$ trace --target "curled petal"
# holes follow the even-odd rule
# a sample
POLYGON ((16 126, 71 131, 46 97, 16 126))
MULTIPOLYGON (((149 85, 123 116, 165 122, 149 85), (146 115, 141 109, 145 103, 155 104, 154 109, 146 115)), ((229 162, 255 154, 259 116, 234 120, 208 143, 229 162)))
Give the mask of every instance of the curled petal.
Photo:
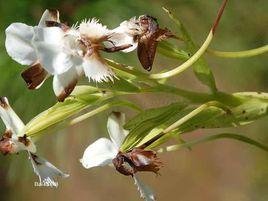
POLYGON ((135 184, 136 185, 141 197, 142 198, 146 201, 154 201, 156 200, 154 195, 151 189, 143 183, 141 181, 137 175, 135 173, 133 176, 135 184))
POLYGON ((129 132, 123 129, 123 125, 125 124, 125 115, 122 113, 118 112, 114 112, 108 117, 107 127, 110 137, 113 142, 118 148, 119 149, 123 141, 128 133, 129 132))
POLYGON ((23 133, 25 126, 24 124, 14 111, 9 104, 8 99, 5 97, 1 97, 0 100, 0 115, 6 127, 6 129, 11 131, 13 135, 23 136, 25 134, 23 133))
POLYGON ((90 57, 84 59, 83 66, 85 74, 88 78, 90 80, 98 82, 113 80, 114 73, 112 70, 101 57, 97 53, 93 53, 90 57))
POLYGON ((104 43, 105 47, 109 48, 114 47, 122 46, 126 45, 130 45, 132 46, 120 51, 127 53, 132 51, 136 49, 138 44, 138 43, 134 38, 132 35, 122 32, 119 31, 122 29, 114 29, 108 40, 104 43))
POLYGON ((46 27, 46 21, 51 21, 60 22, 59 17, 59 12, 56 10, 48 10, 47 8, 43 14, 39 22, 38 27, 46 27))
POLYGON ((29 90, 30 89, 38 89, 44 82, 49 76, 48 72, 39 64, 41 63, 37 63, 31 66, 27 69, 22 72, 21 75, 26 83, 29 90))
POLYGON ((124 52, 130 52, 136 49, 138 44, 137 35, 141 34, 141 31, 139 25, 137 25, 137 19, 134 17, 129 20, 122 22, 119 27, 116 28, 110 31, 110 36, 107 42, 105 42, 105 46, 110 47, 117 46, 132 45, 132 46, 126 49, 122 50, 124 52))
POLYGON ((5 46, 8 54, 12 57, 12 59, 19 63, 23 65, 30 65, 37 61, 37 57, 34 48, 31 42, 33 38, 34 34, 34 32, 33 27, 22 23, 13 23, 7 28, 5 32, 6 34, 5 46))
POLYGON ((114 158, 115 158, 118 151, 118 150, 114 144, 108 139, 104 138, 102 138, 98 140, 94 142, 94 143, 87 147, 81 160, 80 161, 84 167, 88 169, 94 167, 100 166, 104 166, 110 164, 114 158))
POLYGON ((50 181, 57 184, 56 177, 68 177, 69 175, 64 173, 57 168, 46 160, 37 156, 38 155, 36 155, 29 152, 29 157, 31 161, 34 171, 37 175, 39 178, 40 182, 43 182, 50 181))
POLYGON ((59 75, 55 75, 53 79, 53 87, 55 95, 57 96, 59 101, 64 101, 66 97, 68 97, 71 93, 76 85, 78 81, 78 78, 82 75, 82 71, 83 71, 82 67, 78 67, 74 68, 71 68, 67 71, 66 72, 59 75))

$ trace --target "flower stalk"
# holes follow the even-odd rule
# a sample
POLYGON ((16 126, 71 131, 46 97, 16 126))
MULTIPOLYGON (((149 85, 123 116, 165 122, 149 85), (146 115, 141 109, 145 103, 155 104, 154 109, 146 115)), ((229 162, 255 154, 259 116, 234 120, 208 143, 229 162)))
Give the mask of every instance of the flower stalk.
POLYGON ((233 51, 227 52, 229 51, 221 51, 209 49, 207 51, 208 54, 219 57, 226 58, 232 58, 234 59, 239 58, 243 58, 252 57, 267 53, 268 51, 268 45, 264 45, 264 46, 252 49, 241 51, 233 51))
POLYGON ((157 153, 162 153, 166 152, 175 151, 185 148, 191 148, 196 145, 202 144, 204 143, 222 139, 232 139, 249 144, 256 147, 261 149, 264 151, 268 152, 268 147, 260 143, 245 136, 231 133, 220 133, 222 134, 211 135, 207 136, 180 144, 172 145, 158 149, 157 153))
MULTIPOLYGON (((202 45, 199 49, 192 57, 182 64, 174 69, 164 73, 152 74, 149 77, 153 79, 162 79, 171 77, 179 74, 187 69, 193 65, 207 50, 213 38, 217 27, 223 13, 225 7, 228 1, 229 0, 223 0, 223 2, 218 12, 217 18, 216 19, 206 39, 202 45)), ((168 10, 164 8, 165 11, 168 12, 169 15, 172 16, 170 12, 168 10)))

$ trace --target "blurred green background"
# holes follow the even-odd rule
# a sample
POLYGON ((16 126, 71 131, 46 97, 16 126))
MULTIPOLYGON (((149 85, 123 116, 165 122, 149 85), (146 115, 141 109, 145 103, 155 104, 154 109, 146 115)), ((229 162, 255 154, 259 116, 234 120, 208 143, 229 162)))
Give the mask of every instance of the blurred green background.
MULTIPOLYGON (((43 12, 47 8, 55 8, 60 10, 62 21, 71 24, 84 19, 95 17, 111 28, 116 27, 123 20, 146 13, 157 17, 161 25, 169 27, 174 33, 177 29, 160 7, 164 6, 170 8, 184 23, 197 43, 201 44, 204 40, 216 15, 217 10, 221 1, 213 0, 121 0, 15 0, 0 0, 0 96, 7 96, 16 111, 26 123, 37 114, 53 105, 56 101, 52 89, 51 78, 37 91, 28 91, 20 75, 21 71, 25 68, 13 61, 6 53, 4 44, 5 38, 5 27, 14 22, 21 22, 31 25, 36 25, 43 12)), ((67 179, 59 180, 59 188, 53 189, 34 187, 34 181, 38 181, 25 154, 11 156, 0 156, 0 200, 6 201, 13 200, 51 200, 106 201, 125 200, 130 201, 140 200, 132 179, 118 174, 111 167, 88 170, 84 169, 79 162, 85 148, 94 140, 101 136, 107 136, 106 125, 108 111, 77 125, 56 133, 48 134, 38 142, 39 153, 58 167, 72 175, 67 179)), ((165 165, 161 172, 161 176, 156 177, 152 174, 144 174, 144 180, 155 190, 158 200, 173 201, 173 200, 188 201, 268 201, 268 157, 267 153, 237 142, 224 140, 196 146, 192 151, 186 150, 160 155, 165 165)), ((229 2, 211 47, 218 50, 233 51, 254 48, 268 43, 268 0, 249 0, 237 1, 233 0, 229 2)), ((212 68, 219 89, 226 92, 249 91, 268 91, 268 58, 265 54, 257 57, 244 59, 229 59, 217 58, 207 55, 207 59, 212 68)), ((232 129, 204 130, 185 135, 186 140, 208 133, 219 133, 226 130, 244 134, 268 145, 268 118, 264 118, 256 122, 241 128, 232 129)), ((129 96, 128 98, 143 107, 147 108, 165 105, 175 100, 174 96, 157 96, 147 94, 143 95, 129 96)), ((188 70, 177 78, 170 80, 171 84, 184 88, 202 91, 208 90, 194 78, 192 70, 188 70)), ((136 57, 136 52, 129 54, 118 53, 108 56, 119 61, 141 68, 136 57)), ((178 61, 166 58, 158 54, 154 66, 153 72, 157 72, 165 67, 178 65, 178 61)), ((126 111, 129 119, 135 113, 126 111)), ((5 130, 1 122, 1 131, 5 130)))

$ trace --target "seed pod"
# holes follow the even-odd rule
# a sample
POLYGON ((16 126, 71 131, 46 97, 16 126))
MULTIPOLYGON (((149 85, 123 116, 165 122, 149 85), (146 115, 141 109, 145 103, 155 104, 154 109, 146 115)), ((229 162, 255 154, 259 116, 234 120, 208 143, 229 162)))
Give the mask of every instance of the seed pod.
POLYGON ((153 172, 157 175, 159 170, 160 170, 160 166, 162 166, 162 164, 154 151, 150 150, 146 150, 138 148, 135 148, 129 152, 125 153, 119 152, 116 157, 117 158, 113 159, 113 163, 117 171, 124 175, 129 176, 129 175, 133 176, 136 172, 142 171, 146 171, 153 172))

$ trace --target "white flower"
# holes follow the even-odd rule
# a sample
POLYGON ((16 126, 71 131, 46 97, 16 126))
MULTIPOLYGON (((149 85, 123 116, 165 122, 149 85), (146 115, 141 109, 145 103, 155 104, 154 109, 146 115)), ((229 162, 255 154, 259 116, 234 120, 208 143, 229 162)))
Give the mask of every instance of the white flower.
POLYGON ((54 75, 53 82, 53 90, 59 101, 63 101, 67 96, 71 94, 79 79, 84 74, 88 77, 89 81, 101 82, 106 81, 113 81, 114 73, 101 56, 99 51, 113 52, 123 50, 131 47, 131 44, 115 45, 107 47, 103 44, 108 41, 111 36, 111 31, 109 30, 95 19, 87 20, 82 21, 79 26, 70 27, 60 22, 58 12, 46 10, 43 15, 38 25, 33 27, 22 23, 12 23, 6 30, 6 48, 8 53, 14 60, 23 65, 30 65, 30 67, 21 74, 26 82, 29 89, 37 89, 50 75, 54 75))
MULTIPOLYGON (((123 141, 128 133, 127 131, 123 129, 123 125, 125 122, 125 117, 123 114, 116 112, 118 113, 112 113, 108 120, 107 124, 107 128, 110 136, 110 139, 105 138, 101 138, 89 146, 87 147, 81 160, 80 160, 83 166, 88 169, 93 167, 110 165, 116 157, 119 151, 121 145, 123 141)), ((152 191, 145 185, 139 179, 136 174, 132 174, 133 177, 142 198, 143 198, 147 201, 154 201, 155 199, 152 191)))
MULTIPOLYGON (((24 65, 28 65, 30 66, 27 70, 22 73, 22 75, 25 80, 27 84, 29 89, 35 89, 41 86, 42 84, 48 76, 48 73, 39 65, 37 56, 36 51, 32 43, 32 40, 34 36, 34 28, 33 26, 29 26, 23 23, 12 23, 5 31, 6 35, 5 46, 7 52, 11 58, 20 64, 24 65)), ((38 25, 36 27, 46 27, 46 21, 54 21, 59 22, 59 12, 51 10, 46 10, 43 14, 40 20, 38 25)))
POLYGON ((24 151, 28 152, 34 171, 38 175, 40 182, 42 182, 49 179, 55 183, 56 176, 67 177, 70 175, 65 174, 58 169, 46 160, 39 157, 35 155, 36 147, 31 138, 27 137, 24 132, 25 130, 25 125, 13 110, 10 106, 7 98, 3 97, 0 100, 0 115, 6 127, 6 130, 0 142, 0 151, 4 154, 15 154, 24 151))
POLYGON ((156 52, 157 46, 159 41, 164 40, 170 37, 175 37, 167 28, 163 29, 158 26, 157 19, 151 16, 146 15, 142 15, 137 18, 134 17, 127 21, 122 22, 119 27, 116 28, 111 31, 111 36, 109 39, 110 43, 105 43, 106 46, 109 47, 113 45, 118 45, 123 46, 127 44, 131 44, 132 46, 126 49, 121 50, 124 52, 129 52, 135 50, 137 47, 137 54, 140 61, 144 69, 148 70, 149 72, 152 68, 153 63, 156 52))
POLYGON ((82 53, 78 46, 78 42, 77 39, 79 35, 76 30, 71 29, 65 30, 59 27, 45 27, 47 28, 34 27, 34 34, 33 43, 36 50, 38 59, 40 63, 46 70, 49 74, 53 75, 53 90, 59 101, 63 101, 72 91, 76 85, 80 76, 84 73, 81 64, 82 64, 82 60, 80 56, 82 53))
POLYGON ((99 50, 102 50, 102 42, 107 40, 108 29, 93 18, 92 20, 84 21, 79 25, 79 28, 73 27, 67 28, 58 26, 42 28, 38 27, 34 28, 35 36, 34 34, 33 44, 37 51, 37 56, 40 63, 50 74, 54 75, 53 85, 54 91, 60 101, 67 97, 73 89, 81 75, 85 74, 88 78, 90 80, 98 82, 113 80, 114 73, 104 60, 100 55, 99 50))
POLYGON ((116 46, 120 46, 128 44, 131 44, 132 46, 126 49, 121 50, 126 53, 130 52, 136 49, 138 45, 138 39, 135 37, 141 34, 141 31, 139 25, 138 26, 136 17, 134 17, 129 20, 124 21, 116 28, 110 31, 111 32, 111 36, 108 40, 112 42, 107 42, 104 44, 108 47, 110 47, 114 45, 116 46))

